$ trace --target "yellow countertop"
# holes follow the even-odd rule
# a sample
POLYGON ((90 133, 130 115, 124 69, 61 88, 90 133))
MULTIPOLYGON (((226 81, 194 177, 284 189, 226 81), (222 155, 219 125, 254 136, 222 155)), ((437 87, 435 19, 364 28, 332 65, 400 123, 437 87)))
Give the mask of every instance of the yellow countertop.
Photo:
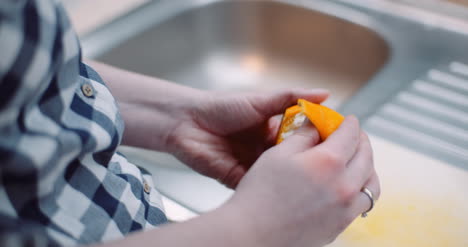
POLYGON ((369 246, 390 247, 396 246, 403 247, 409 246, 413 247, 468 246, 468 238, 465 233, 468 228, 468 189, 468 171, 425 156, 377 137, 371 136, 376 168, 381 180, 382 196, 374 209, 367 218, 359 218, 330 246, 337 247, 365 247, 369 246))

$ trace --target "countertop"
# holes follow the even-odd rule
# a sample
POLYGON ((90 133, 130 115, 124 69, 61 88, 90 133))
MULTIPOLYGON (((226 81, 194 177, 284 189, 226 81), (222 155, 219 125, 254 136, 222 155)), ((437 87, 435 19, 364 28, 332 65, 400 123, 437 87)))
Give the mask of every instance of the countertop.
POLYGON ((468 197, 464 196, 468 187, 468 171, 434 159, 377 137, 370 136, 374 153, 375 165, 381 181, 382 195, 375 208, 366 219, 358 218, 338 239, 332 246, 357 246, 361 247, 372 246, 407 246, 408 241, 412 241, 412 247, 445 246, 468 246, 468 239, 465 232, 468 227, 468 197))

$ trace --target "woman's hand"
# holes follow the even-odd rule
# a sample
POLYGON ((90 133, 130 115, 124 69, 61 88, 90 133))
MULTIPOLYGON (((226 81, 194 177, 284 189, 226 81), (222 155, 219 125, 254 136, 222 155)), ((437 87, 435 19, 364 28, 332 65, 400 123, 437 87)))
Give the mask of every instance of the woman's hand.
POLYGON ((298 98, 302 98, 318 103, 326 99, 328 94, 325 90, 318 90, 288 89, 274 92, 242 93, 223 94, 208 92, 185 114, 189 115, 174 128, 167 138, 167 144, 170 152, 174 154, 179 159, 200 173, 214 178, 232 188, 236 186, 245 173, 264 151, 274 145, 281 118, 273 116, 281 113, 288 107, 296 103, 298 98))
POLYGON ((133 234, 126 238, 106 245, 118 247, 123 246, 212 246, 281 247, 285 246, 302 247, 313 247, 322 246, 330 242, 358 216, 370 207, 370 202, 366 195, 360 192, 364 186, 368 187, 377 198, 380 193, 379 183, 373 167, 372 152, 367 136, 361 132, 357 120, 349 116, 334 133, 324 142, 317 145, 320 136, 311 125, 306 125, 280 144, 263 153, 240 182, 233 197, 222 206, 197 218, 179 224, 169 224, 157 229, 133 234))
POLYGON ((278 145, 265 152, 257 161, 241 181, 237 188, 233 198, 226 204, 238 209, 237 215, 244 224, 246 228, 252 230, 259 246, 322 246, 332 241, 359 215, 370 207, 370 199, 361 191, 364 186, 372 191, 377 200, 380 194, 379 182, 373 166, 372 151, 367 135, 360 130, 357 119, 353 117, 347 117, 338 130, 322 143, 317 145, 319 138, 318 133, 311 125, 303 127, 296 133, 278 145))
POLYGON ((356 217, 370 207, 368 196, 360 192, 363 187, 368 187, 378 199, 380 192, 379 182, 373 166, 372 151, 367 136, 360 130, 358 122, 354 117, 348 117, 327 140, 317 145, 319 138, 318 133, 310 124, 302 127, 295 134, 272 148, 280 119, 273 118, 295 103, 299 97, 317 103, 323 101, 329 94, 320 90, 285 90, 274 93, 220 94, 204 92, 95 63, 95 67, 107 83, 119 103, 126 126, 123 141, 127 145, 172 152, 180 159, 201 173, 216 178, 231 187, 238 185, 232 199, 223 206, 213 212, 182 224, 173 224, 151 232, 138 234, 115 244, 125 246, 131 243, 182 246, 190 245, 197 246, 225 245, 232 246, 321 246, 331 241, 356 217))
POLYGON ((94 62, 90 62, 107 83, 118 102, 125 124, 125 130, 122 144, 173 153, 176 157, 198 172, 216 179, 232 188, 236 186, 245 173, 263 152, 274 145, 279 124, 281 119, 275 115, 283 113, 286 108, 297 103, 297 98, 303 98, 316 103, 321 102, 327 98, 328 92, 321 90, 287 89, 274 92, 226 93, 203 91, 179 85, 94 62))

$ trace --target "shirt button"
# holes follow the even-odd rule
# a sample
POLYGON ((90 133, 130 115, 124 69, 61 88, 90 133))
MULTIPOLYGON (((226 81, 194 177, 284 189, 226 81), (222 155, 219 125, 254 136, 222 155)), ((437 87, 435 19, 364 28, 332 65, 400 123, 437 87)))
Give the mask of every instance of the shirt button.
POLYGON ((94 91, 91 85, 89 84, 83 84, 81 87, 81 89, 83 93, 86 97, 92 97, 94 95, 94 91))
POLYGON ((151 188, 145 179, 143 182, 143 186, 145 193, 149 194, 151 190, 151 188))

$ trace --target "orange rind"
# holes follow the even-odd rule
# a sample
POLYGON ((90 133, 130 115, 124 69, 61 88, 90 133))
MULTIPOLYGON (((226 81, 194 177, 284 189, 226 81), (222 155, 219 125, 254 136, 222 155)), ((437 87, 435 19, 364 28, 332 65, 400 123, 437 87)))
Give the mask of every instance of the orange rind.
POLYGON ((295 130, 302 126, 306 118, 314 125, 318 132, 322 141, 323 141, 335 131, 340 125, 343 122, 344 118, 341 114, 323 105, 313 103, 303 99, 299 99, 298 104, 287 108, 283 116, 279 131, 277 137, 277 144, 281 143, 284 139, 293 134, 295 130))

